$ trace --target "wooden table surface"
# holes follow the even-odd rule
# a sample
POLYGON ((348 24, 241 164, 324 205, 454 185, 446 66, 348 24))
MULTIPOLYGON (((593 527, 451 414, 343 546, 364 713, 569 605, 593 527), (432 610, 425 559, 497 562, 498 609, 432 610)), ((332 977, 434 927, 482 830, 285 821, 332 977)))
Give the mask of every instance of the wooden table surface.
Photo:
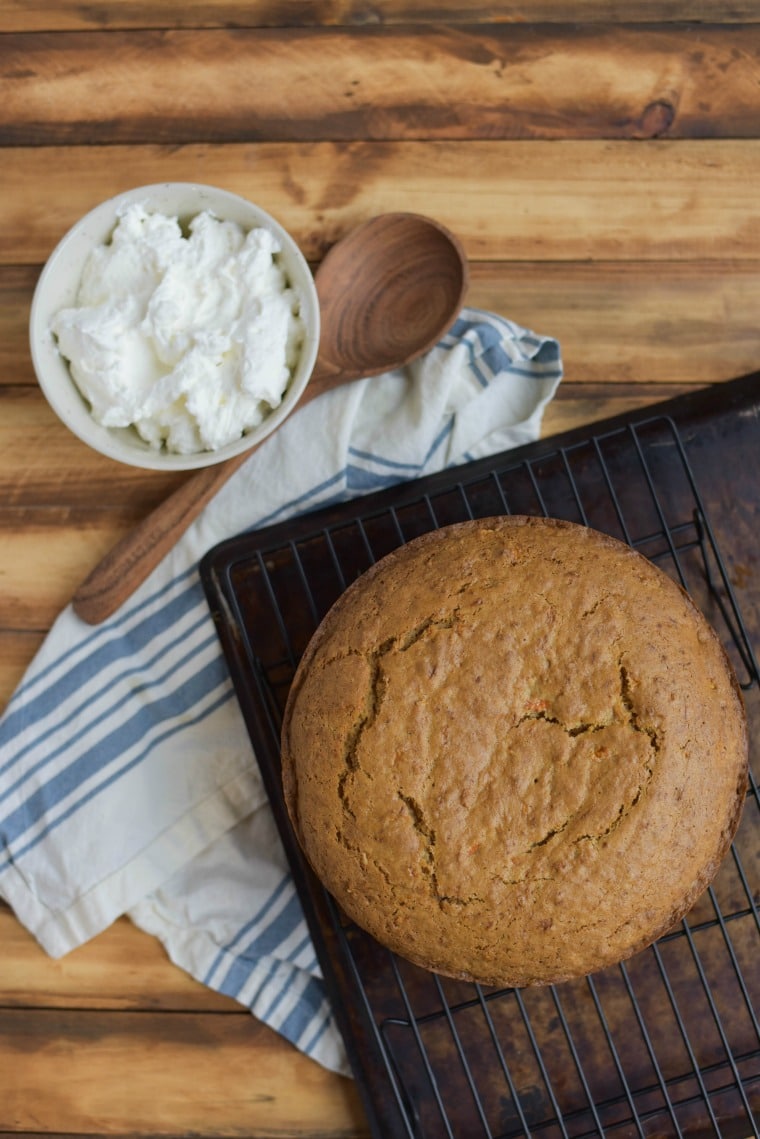
MULTIPOLYGON (((545 419, 545 434, 757 368, 760 359, 760 6, 757 0, 539 0, 468 4, 445 0, 190 0, 164 5, 150 1, 0 0, 0 706, 4 706, 57 613, 102 554, 183 478, 133 470, 92 454, 54 418, 36 385, 27 345, 28 307, 41 264, 70 224, 97 202, 131 186, 165 180, 198 180, 231 189, 260 203, 292 232, 313 264, 344 231, 372 214, 406 208, 436 217, 460 235, 471 264, 470 303, 495 310, 561 341, 566 377, 545 419)), ((353 1083, 322 1071, 235 1004, 202 988, 169 963, 159 945, 124 920, 62 961, 49 960, 0 902, 0 1135, 366 1136, 367 1128, 353 1083)))

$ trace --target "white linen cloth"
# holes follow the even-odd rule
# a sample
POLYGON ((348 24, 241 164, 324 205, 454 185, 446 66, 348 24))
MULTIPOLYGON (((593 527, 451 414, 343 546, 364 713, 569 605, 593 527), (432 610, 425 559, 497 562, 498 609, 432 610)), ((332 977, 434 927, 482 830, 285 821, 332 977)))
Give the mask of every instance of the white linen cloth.
POLYGON ((559 345, 493 314, 465 308, 449 333, 425 357, 406 368, 326 394, 292 416, 238 471, 139 590, 103 626, 89 627, 68 607, 61 613, 0 720, 0 893, 49 954, 58 957, 89 940, 123 914, 161 940, 172 960, 206 985, 235 998, 306 1053, 333 1071, 348 1071, 343 1046, 326 1000, 318 966, 198 576, 198 559, 218 542, 239 532, 530 441, 539 435, 542 413, 562 378, 559 345))

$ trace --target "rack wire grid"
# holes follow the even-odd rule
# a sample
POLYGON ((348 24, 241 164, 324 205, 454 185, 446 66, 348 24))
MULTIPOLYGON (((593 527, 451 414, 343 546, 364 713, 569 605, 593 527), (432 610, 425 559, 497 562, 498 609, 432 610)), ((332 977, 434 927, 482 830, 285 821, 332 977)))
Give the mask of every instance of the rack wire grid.
POLYGON ((386 1139, 554 1137, 716 1135, 741 1139, 760 1134, 760 852, 760 803, 753 773, 739 833, 714 882, 683 921, 650 948, 618 966, 581 980, 543 988, 492 990, 439 977, 396 957, 347 920, 307 867, 288 824, 280 790, 279 739, 282 712, 294 669, 319 621, 351 580, 393 548, 436 526, 505 513, 549 515, 592 526, 623 540, 648 557, 687 589, 719 633, 743 689, 753 735, 758 716, 758 666, 749 635, 677 427, 671 416, 653 415, 514 462, 508 453, 348 503, 223 544, 202 567, 204 583, 338 1019, 374 1134, 386 1139))

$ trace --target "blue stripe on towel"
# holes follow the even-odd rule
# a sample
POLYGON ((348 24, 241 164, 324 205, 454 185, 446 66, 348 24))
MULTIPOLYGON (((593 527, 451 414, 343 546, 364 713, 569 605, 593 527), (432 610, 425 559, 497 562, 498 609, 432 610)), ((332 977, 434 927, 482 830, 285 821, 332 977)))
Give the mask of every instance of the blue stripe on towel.
POLYGON ((235 949, 235 957, 220 982, 225 992, 239 991, 245 978, 254 963, 263 957, 276 956, 280 959, 279 949, 283 942, 290 938, 303 919, 301 905, 293 886, 289 882, 290 896, 286 904, 268 924, 262 924, 263 915, 274 907, 268 906, 257 915, 256 925, 261 927, 257 935, 243 947, 235 949))
POLYGON ((307 1036, 303 1033, 294 1043, 308 1055, 312 1055, 326 1031, 333 1028, 334 1022, 331 1008, 325 997, 317 1009, 310 1023, 306 1027, 305 1031, 312 1027, 313 1021, 313 1031, 307 1036))
POLYGON ((32 688, 21 687, 17 699, 0 726, 0 744, 7 745, 27 727, 40 722, 53 710, 58 709, 72 698, 76 698, 81 688, 94 677, 122 658, 132 656, 137 659, 166 633, 172 633, 173 627, 190 611, 203 603, 203 591, 196 574, 193 583, 161 609, 148 615, 131 629, 125 637, 117 637, 106 631, 87 639, 93 651, 80 653, 80 659, 73 661, 67 653, 55 663, 57 667, 68 663, 68 668, 60 668, 60 675, 36 696, 31 695, 24 699, 32 688))
POLYGON ((203 979, 203 984, 210 985, 215 974, 228 955, 235 952, 238 946, 256 926, 266 919, 268 914, 284 893, 294 893, 294 885, 289 876, 284 876, 264 904, 236 934, 223 946, 219 950, 203 979))
POLYGON ((197 644, 192 644, 183 655, 173 660, 171 667, 160 673, 151 673, 168 654, 185 645, 192 634, 207 626, 206 614, 202 614, 193 624, 157 648, 153 656, 138 664, 130 664, 136 658, 130 653, 123 658, 127 667, 109 679, 104 686, 88 694, 82 703, 62 704, 63 716, 55 721, 51 728, 19 749, 0 769, 0 775, 7 774, 13 766, 42 744, 44 757, 25 769, 23 777, 15 783, 3 787, 3 794, 10 794, 28 778, 66 752, 86 734, 118 712, 136 696, 147 696, 153 688, 163 684, 187 664, 190 658, 216 642, 215 632, 197 644), (85 708, 94 707, 107 693, 115 690, 132 678, 142 678, 141 682, 128 684, 120 697, 99 715, 87 721, 86 727, 70 735, 64 733, 57 748, 49 752, 43 749, 49 739, 53 739, 77 720, 85 708))
POLYGON ((351 446, 348 449, 348 454, 360 461, 364 461, 408 474, 414 474, 420 469, 420 465, 416 463, 401 462, 397 460, 391 459, 375 453, 361 450, 351 446))
POLYGON ((146 733, 157 723, 172 721, 170 726, 156 736, 133 758, 102 778, 95 787, 83 794, 61 814, 47 822, 44 828, 21 848, 6 849, 0 857, 0 871, 29 851, 48 834, 103 790, 137 766, 158 744, 204 719, 234 695, 228 673, 220 659, 216 658, 179 688, 151 706, 141 708, 127 721, 114 730, 108 738, 83 752, 79 757, 26 799, 22 805, 0 821, 0 837, 7 848, 17 844, 22 836, 86 781, 104 771, 103 750, 105 741, 110 755, 119 756, 146 737, 146 733), (210 705, 191 715, 203 698, 221 687, 221 695, 210 705))

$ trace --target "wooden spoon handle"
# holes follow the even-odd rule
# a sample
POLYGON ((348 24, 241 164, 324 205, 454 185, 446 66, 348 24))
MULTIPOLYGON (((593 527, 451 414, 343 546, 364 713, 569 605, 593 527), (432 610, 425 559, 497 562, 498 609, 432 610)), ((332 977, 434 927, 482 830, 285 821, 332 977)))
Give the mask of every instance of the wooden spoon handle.
POLYGON ((91 625, 99 624, 115 612, 132 594, 176 543, 198 514, 256 448, 255 447, 221 464, 201 469, 186 481, 115 545, 76 590, 72 601, 75 614, 91 625))
MULTIPOLYGON (((235 472, 260 447, 261 443, 222 463, 200 469, 155 508, 147 517, 120 540, 92 571, 75 592, 72 601, 74 612, 90 625, 99 624, 113 614, 133 593, 172 548, 201 511, 235 472)), ((357 377, 343 372, 320 354, 310 379, 291 415, 320 395, 357 377)))

